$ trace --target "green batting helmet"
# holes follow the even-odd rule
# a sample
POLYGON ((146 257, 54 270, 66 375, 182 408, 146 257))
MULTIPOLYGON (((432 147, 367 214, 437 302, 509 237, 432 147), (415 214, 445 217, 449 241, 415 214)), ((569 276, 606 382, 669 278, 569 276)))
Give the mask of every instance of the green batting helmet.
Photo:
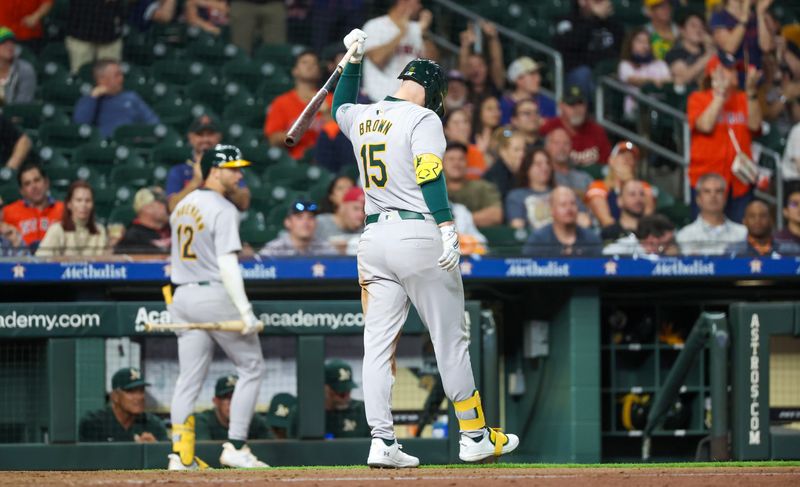
POLYGON ((207 178, 212 168, 216 167, 223 168, 237 168, 246 167, 252 164, 248 161, 243 159, 241 151, 235 146, 231 145, 218 144, 206 151, 203 155, 200 162, 203 178, 207 178))
POLYGON ((433 111, 441 118, 444 114, 444 99, 447 94, 448 86, 446 76, 443 70, 436 62, 426 59, 419 58, 409 62, 398 77, 398 79, 407 80, 413 80, 425 88, 425 107, 433 111))

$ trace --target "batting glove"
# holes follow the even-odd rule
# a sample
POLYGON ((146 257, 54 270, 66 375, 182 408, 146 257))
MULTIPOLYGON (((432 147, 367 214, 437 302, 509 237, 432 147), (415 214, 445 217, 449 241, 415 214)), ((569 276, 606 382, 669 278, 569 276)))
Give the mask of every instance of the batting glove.
POLYGON ((448 225, 439 227, 442 237, 443 252, 438 261, 439 266, 446 271, 451 271, 458 266, 461 254, 458 236, 455 224, 448 225))
POLYGON ((263 322, 258 319, 252 311, 242 316, 242 321, 244 322, 244 326, 241 332, 242 335, 250 335, 259 332, 263 330, 264 326, 263 322))
POLYGON ((353 29, 350 33, 345 36, 343 40, 345 47, 349 50, 353 43, 358 43, 358 46, 355 52, 351 58, 351 62, 357 63, 361 61, 365 52, 365 42, 367 35, 365 32, 359 29, 353 29))

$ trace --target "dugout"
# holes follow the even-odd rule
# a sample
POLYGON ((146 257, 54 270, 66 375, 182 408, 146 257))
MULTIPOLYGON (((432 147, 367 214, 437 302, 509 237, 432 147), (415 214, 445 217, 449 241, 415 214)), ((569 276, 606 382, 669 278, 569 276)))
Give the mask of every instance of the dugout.
MULTIPOLYGON (((661 322, 673 323, 675 335, 684 337, 701 311, 727 312, 733 330, 744 325, 736 313, 745 306, 767 306, 758 319, 765 331, 774 320, 782 334, 789 334, 796 319, 797 294, 794 273, 743 278, 729 275, 690 276, 672 275, 581 276, 577 271, 592 262, 554 261, 527 263, 528 275, 521 275, 518 259, 497 260, 505 265, 500 275, 481 276, 479 265, 497 264, 485 258, 465 279, 472 343, 473 362, 491 424, 522 435, 521 447, 507 461, 530 462, 560 462, 639 461, 642 431, 634 424, 628 430, 620 419, 621 395, 656 395, 680 350, 680 344, 662 341, 661 322), (562 265, 573 266, 562 274, 562 265)), ((84 279, 63 284, 54 279, 4 285, 0 314, 5 319, 0 335, 0 469, 53 469, 164 468, 169 444, 76 444, 76 425, 81 413, 103 404, 109 354, 122 346, 147 345, 146 340, 169 340, 146 337, 135 322, 142 311, 150 319, 162 319, 159 286, 163 281, 150 274, 135 279, 138 264, 129 264, 125 283, 107 273, 99 280, 84 279), (49 330, 40 326, 8 327, 7 317, 51 313, 57 316, 89 316, 90 326, 78 326, 78 318, 67 318, 49 330)), ((264 336, 291 346, 298 361, 296 390, 305 408, 300 440, 252 442, 256 453, 275 465, 362 463, 369 444, 367 439, 324 440, 320 427, 321 363, 332 346, 340 355, 349 342, 360 342, 358 326, 346 326, 331 330, 309 327, 293 330, 269 326, 264 336)), ((330 277, 284 279, 248 277, 248 291, 259 313, 329 312, 346 313, 360 309, 354 277, 329 263, 330 277)), ((703 355, 691 369, 686 384, 684 404, 691 414, 681 422, 654 431, 652 460, 694 460, 698 442, 708 435, 706 397, 709 390, 707 357, 703 355)), ((406 438, 401 441, 427 464, 458 461, 452 417, 448 439, 406 438)), ((749 454, 734 439, 733 458, 790 458, 797 455, 791 430, 782 425, 784 436, 771 433, 769 447, 749 454), (781 454, 784 443, 795 449, 781 454)), ((797 384, 797 350, 790 345, 769 343, 789 356, 786 384, 797 384)), ((215 462, 219 443, 200 443, 198 454, 215 462)), ((417 337, 423 329, 412 315, 405 333, 417 337)), ((731 356, 733 368, 751 363, 739 353, 731 356)), ((72 264, 50 264, 63 276, 72 271, 72 264)), ((609 273, 608 261, 597 261, 599 271, 609 273)), ((731 420, 735 437, 739 420, 735 409, 731 420)), ((401 410, 408 422, 413 408, 401 410)), ((734 372, 734 394, 741 392, 734 372)), ((760 410, 768 415, 769 403, 760 410)), ((160 264, 155 275, 164 275, 160 264)))

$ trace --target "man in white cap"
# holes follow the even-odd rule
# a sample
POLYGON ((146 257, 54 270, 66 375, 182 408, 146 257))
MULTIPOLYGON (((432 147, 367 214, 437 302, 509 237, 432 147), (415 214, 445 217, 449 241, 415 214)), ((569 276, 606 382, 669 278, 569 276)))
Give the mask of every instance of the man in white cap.
POLYGON ((166 199, 164 192, 160 187, 152 187, 139 189, 134 197, 133 206, 136 217, 127 229, 123 238, 114 248, 114 252, 118 254, 169 254, 171 241, 166 199))
POLYGON ((508 66, 507 75, 509 82, 513 85, 513 89, 505 94, 501 99, 502 125, 510 122, 515 105, 522 100, 532 100, 538 105, 540 115, 545 118, 551 118, 556 116, 556 105, 554 100, 540 93, 541 83, 541 65, 528 56, 519 57, 508 66))

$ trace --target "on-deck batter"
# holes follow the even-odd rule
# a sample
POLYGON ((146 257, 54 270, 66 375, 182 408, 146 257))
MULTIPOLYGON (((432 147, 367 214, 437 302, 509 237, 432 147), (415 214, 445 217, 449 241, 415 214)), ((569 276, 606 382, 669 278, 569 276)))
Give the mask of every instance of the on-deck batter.
POLYGON ((170 218, 172 236, 171 251, 171 280, 177 287, 172 302, 168 307, 172 320, 178 323, 206 322, 241 319, 245 324, 242 333, 198 330, 178 332, 178 353, 180 370, 171 405, 171 415, 174 453, 169 455, 169 470, 193 470, 205 465, 195 457, 195 419, 192 412, 213 356, 214 342, 218 344, 235 365, 238 376, 231 401, 228 440, 223 446, 220 463, 225 466, 243 468, 268 466, 256 458, 245 443, 260 387, 264 366, 260 343, 256 331, 261 326, 246 295, 236 252, 241 250, 238 210, 225 196, 236 188, 242 177, 241 168, 251 165, 242 156, 238 148, 228 145, 216 145, 202 156, 201 163, 204 186, 189 193, 174 209, 170 218))
POLYGON ((367 418, 373 437, 367 463, 374 467, 417 467, 419 459, 401 451, 394 434, 391 407, 395 347, 412 302, 430 333, 447 397, 453 402, 461 431, 460 458, 465 461, 474 461, 511 452, 519 443, 519 437, 486 427, 479 394, 475 387, 468 349, 468 338, 464 314, 464 294, 458 265, 460 256, 458 238, 449 206, 441 161, 446 145, 441 120, 447 84, 443 71, 436 63, 421 58, 410 62, 400 74, 401 86, 395 94, 371 105, 356 104, 365 32, 355 29, 343 39, 346 47, 359 42, 359 48, 346 67, 334 94, 333 114, 344 135, 352 142, 366 196, 366 226, 359 243, 357 256, 365 321, 364 342, 363 387, 367 418))

